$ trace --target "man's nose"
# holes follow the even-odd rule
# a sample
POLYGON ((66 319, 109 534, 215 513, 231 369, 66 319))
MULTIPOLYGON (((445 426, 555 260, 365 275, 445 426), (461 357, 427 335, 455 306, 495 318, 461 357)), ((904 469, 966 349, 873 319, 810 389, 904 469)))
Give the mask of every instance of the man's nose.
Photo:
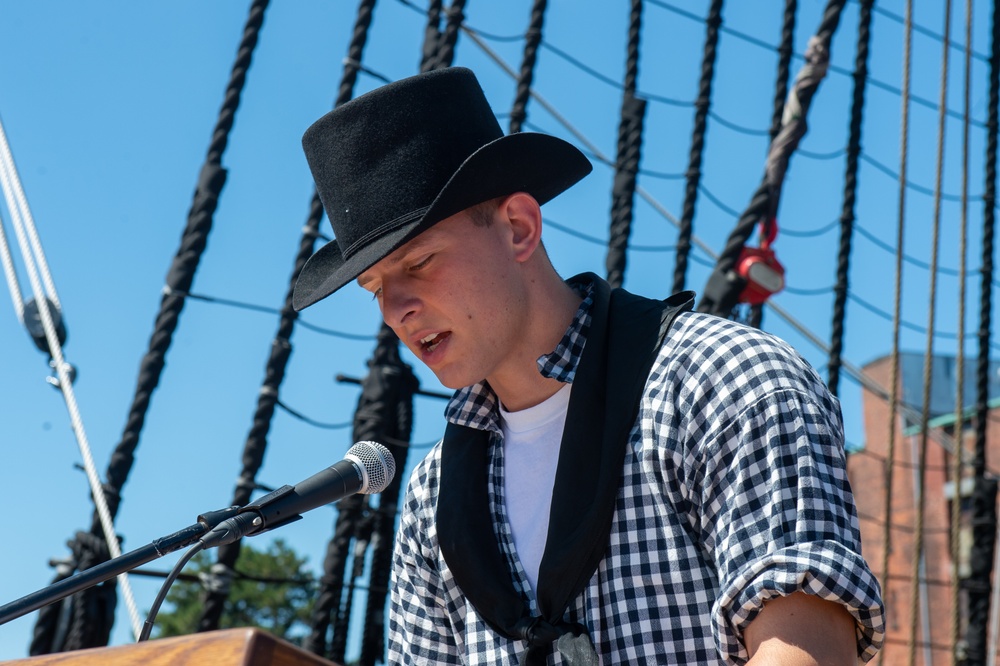
POLYGON ((404 325, 415 313, 419 311, 420 301, 414 292, 403 284, 395 283, 391 285, 383 284, 381 303, 383 318, 388 325, 393 328, 404 325))

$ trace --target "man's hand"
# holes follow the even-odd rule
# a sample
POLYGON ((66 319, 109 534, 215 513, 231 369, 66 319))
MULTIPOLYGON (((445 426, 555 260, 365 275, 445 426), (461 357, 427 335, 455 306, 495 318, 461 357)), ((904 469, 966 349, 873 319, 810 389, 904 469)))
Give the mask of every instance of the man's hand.
POLYGON ((788 596, 776 598, 767 602, 745 631, 744 638, 750 657, 748 666, 805 666, 810 665, 857 666, 856 632, 854 619, 843 606, 802 592, 797 592, 788 596))

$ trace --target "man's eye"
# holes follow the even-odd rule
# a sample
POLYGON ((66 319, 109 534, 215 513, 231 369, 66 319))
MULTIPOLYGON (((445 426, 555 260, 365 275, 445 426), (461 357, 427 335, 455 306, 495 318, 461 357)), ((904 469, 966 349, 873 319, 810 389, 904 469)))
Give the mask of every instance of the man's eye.
POLYGON ((420 269, 427 265, 433 256, 434 255, 429 255, 417 263, 410 266, 410 270, 415 270, 420 269))
POLYGON ((378 298, 381 294, 381 289, 377 289, 370 293, 372 293, 372 300, 377 300, 378 298))

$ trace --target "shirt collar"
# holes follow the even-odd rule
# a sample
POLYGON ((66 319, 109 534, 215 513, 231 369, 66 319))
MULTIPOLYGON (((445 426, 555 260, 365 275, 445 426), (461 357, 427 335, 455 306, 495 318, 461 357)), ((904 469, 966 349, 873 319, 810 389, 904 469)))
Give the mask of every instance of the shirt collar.
MULTIPOLYGON (((552 352, 544 354, 537 359, 538 372, 544 377, 571 384, 574 379, 592 319, 593 285, 591 281, 573 280, 567 283, 583 299, 562 339, 552 352)), ((458 425, 500 432, 498 399, 486 380, 456 391, 445 410, 445 419, 458 425)))

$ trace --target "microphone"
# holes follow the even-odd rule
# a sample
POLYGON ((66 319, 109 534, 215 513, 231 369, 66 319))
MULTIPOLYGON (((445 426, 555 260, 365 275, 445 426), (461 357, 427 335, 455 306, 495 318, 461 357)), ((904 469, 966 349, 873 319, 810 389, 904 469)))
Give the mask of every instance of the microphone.
POLYGON ((204 548, 226 545, 246 536, 255 535, 301 519, 302 513, 339 500, 355 493, 369 494, 381 492, 388 486, 395 474, 395 461, 388 448, 376 442, 364 441, 355 444, 349 449, 343 460, 293 486, 284 486, 239 509, 238 514, 222 522, 199 539, 204 548))

